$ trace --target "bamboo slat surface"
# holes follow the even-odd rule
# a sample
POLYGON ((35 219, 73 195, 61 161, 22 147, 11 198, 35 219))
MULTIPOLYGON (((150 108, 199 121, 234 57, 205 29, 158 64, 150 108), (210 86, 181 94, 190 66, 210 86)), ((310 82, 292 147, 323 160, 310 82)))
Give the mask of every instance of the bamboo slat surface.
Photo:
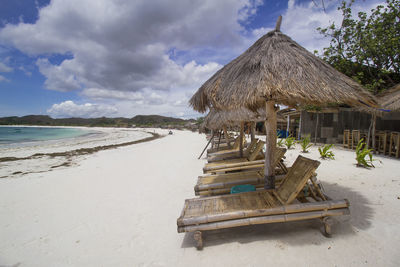
POLYGON ((276 191, 277 195, 283 204, 289 204, 295 199, 298 194, 304 187, 307 182, 312 176, 320 163, 319 161, 313 160, 307 158, 302 156, 298 156, 292 167, 290 169, 280 187, 276 191))
MULTIPOLYGON (((189 231, 203 229, 217 229, 226 223, 226 227, 232 227, 242 225, 247 225, 250 221, 262 223, 274 222, 272 215, 279 215, 293 213, 321 211, 319 216, 330 209, 342 209, 341 214, 346 211, 349 204, 347 200, 334 201, 322 196, 325 201, 320 201, 315 197, 316 202, 308 203, 300 203, 290 204, 298 196, 306 202, 306 198, 303 194, 299 194, 306 184, 308 180, 312 178, 316 168, 319 166, 319 162, 300 156, 299 155, 292 167, 286 175, 278 189, 274 190, 263 190, 227 195, 222 195, 210 197, 187 199, 180 217, 177 221, 179 232, 189 231), (260 217, 259 219, 249 218, 251 217, 260 217), (264 216, 261 220, 260 216, 264 216), (218 225, 214 224, 218 221, 218 225)), ((206 178, 212 181, 221 181, 221 177, 206 178)), ((288 219, 284 216, 276 220, 280 221, 284 221, 288 219)), ((300 217, 309 218, 310 214, 301 215, 300 217)), ((259 174, 255 173, 254 179, 259 179, 259 174)), ((236 176, 230 176, 233 180, 236 176)), ((316 185, 314 180, 312 184, 316 185)))
POLYGON ((262 151, 262 148, 265 142, 259 141, 253 151, 252 151, 245 157, 238 158, 234 159, 223 160, 210 163, 207 163, 204 168, 207 169, 211 167, 213 167, 221 165, 232 164, 250 161, 254 161, 258 156, 261 156, 260 152, 262 151))
MULTIPOLYGON (((239 161, 235 162, 223 161, 224 162, 220 164, 214 163, 210 163, 206 164, 202 171, 205 173, 227 172, 230 171, 247 170, 251 169, 262 168, 265 164, 264 160, 263 160, 255 159, 257 160, 249 161, 239 161)), ((281 148, 277 148, 275 154, 274 165, 277 166, 278 162, 282 159, 286 151, 286 149, 281 148)), ((286 173, 285 169, 283 173, 286 173)))
MULTIPOLYGON (((240 153, 239 149, 235 149, 233 150, 221 151, 213 153, 209 153, 207 157, 207 161, 210 163, 211 162, 221 161, 223 160, 236 158, 240 158, 240 153)), ((244 150, 244 157, 246 157, 255 149, 258 140, 254 139, 244 150)))
POLYGON ((178 226, 186 226, 196 224, 208 223, 221 221, 263 216, 285 214, 323 210, 347 208, 350 203, 346 200, 331 200, 316 202, 296 203, 289 205, 282 205, 272 190, 258 191, 211 197, 189 199, 185 201, 185 205, 181 215, 177 222, 178 226))

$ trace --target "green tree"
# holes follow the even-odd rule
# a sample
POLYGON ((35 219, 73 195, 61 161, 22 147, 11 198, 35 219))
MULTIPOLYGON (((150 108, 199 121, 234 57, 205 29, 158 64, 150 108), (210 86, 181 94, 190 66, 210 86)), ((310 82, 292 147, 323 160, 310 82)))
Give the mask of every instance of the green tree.
POLYGON ((372 93, 376 94, 381 90, 392 86, 400 82, 400 0, 386 0, 386 6, 380 5, 371 10, 369 17, 365 12, 359 12, 357 18, 353 18, 351 7, 355 0, 349 2, 343 1, 337 9, 342 11, 343 19, 340 27, 332 23, 329 27, 316 29, 323 35, 331 39, 329 47, 323 49, 322 58, 343 73, 354 79, 369 89, 372 93))

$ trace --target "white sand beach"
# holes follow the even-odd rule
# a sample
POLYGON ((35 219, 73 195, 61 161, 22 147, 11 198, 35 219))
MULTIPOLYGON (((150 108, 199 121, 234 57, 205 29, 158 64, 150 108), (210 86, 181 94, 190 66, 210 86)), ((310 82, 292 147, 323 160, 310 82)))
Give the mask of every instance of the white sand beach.
MULTIPOLYGON (((202 251, 197 251, 191 234, 177 234, 176 222, 184 203, 184 199, 194 197, 193 187, 205 163, 205 159, 197 159, 206 143, 205 135, 186 131, 174 131, 174 135, 167 135, 167 130, 147 129, 166 136, 155 140, 98 152, 75 159, 71 165, 58 168, 44 168, 41 172, 27 171, 38 167, 32 166, 24 167, 25 175, 14 175, 0 179, 0 266, 268 266, 399 266, 400 222, 400 160, 380 156, 376 156, 375 168, 369 170, 355 167, 355 152, 337 147, 333 148, 336 160, 321 160, 321 164, 317 170, 318 177, 329 196, 335 199, 347 198, 350 202, 350 216, 335 218, 332 238, 326 238, 321 233, 322 224, 318 220, 250 226, 206 232, 204 239, 205 245, 202 251)), ((300 152, 299 146, 286 152, 286 164, 290 166, 300 152)), ((8 176, 12 167, 0 162, 1 176, 8 176)), ((312 147, 307 157, 318 159, 319 155, 316 147, 312 147)), ((123 140, 147 137, 144 133, 129 137, 123 140)), ((45 159, 32 164, 44 165, 45 159)), ((56 151, 56 148, 47 147, 45 151, 56 151)), ((19 165, 25 165, 25 161, 17 161, 19 165)))

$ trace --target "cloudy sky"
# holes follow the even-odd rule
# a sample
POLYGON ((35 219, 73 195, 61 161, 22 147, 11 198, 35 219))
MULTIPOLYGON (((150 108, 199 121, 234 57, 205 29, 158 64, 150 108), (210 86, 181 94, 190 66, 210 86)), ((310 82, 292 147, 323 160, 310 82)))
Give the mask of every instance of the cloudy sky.
MULTIPOLYGON (((256 40, 274 27, 277 17, 281 14, 283 18, 281 30, 310 51, 319 50, 330 43, 315 30, 320 26, 324 27, 334 21, 340 23, 341 15, 337 8, 340 0, 325 0, 325 12, 319 0, 150 0, 0 0, 0 116, 40 114, 56 117, 83 117, 116 116, 130 117, 140 114, 155 114, 186 118, 201 116, 188 107, 188 100, 201 85, 222 66, 242 53, 256 40)), ((355 10, 368 11, 382 1, 372 0, 360 0, 355 3, 355 10)))

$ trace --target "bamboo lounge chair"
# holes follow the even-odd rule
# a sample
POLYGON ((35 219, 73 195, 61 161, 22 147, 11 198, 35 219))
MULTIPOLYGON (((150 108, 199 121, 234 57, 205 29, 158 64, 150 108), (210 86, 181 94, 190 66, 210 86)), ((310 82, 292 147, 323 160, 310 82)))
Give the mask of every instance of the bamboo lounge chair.
POLYGON ((206 163, 205 167, 203 168, 203 172, 205 173, 209 172, 213 172, 216 170, 223 168, 227 168, 230 166, 241 166, 242 164, 247 165, 252 165, 254 161, 258 159, 262 159, 264 156, 263 152, 262 154, 262 149, 265 143, 263 141, 259 140, 255 148, 246 157, 233 159, 223 160, 215 162, 210 163, 206 163))
MULTIPOLYGON (((232 187, 238 185, 247 184, 251 184, 259 188, 263 188, 265 181, 264 175, 263 162, 261 168, 254 170, 246 171, 229 173, 210 175, 199 176, 197 183, 194 188, 195 195, 199 195, 204 196, 225 194, 229 193, 232 187)), ((281 161, 287 149, 277 148, 275 155, 274 164, 277 168, 277 173, 282 174, 286 174, 289 169, 280 167, 285 165, 281 161)), ((278 175, 276 181, 277 185, 281 181, 284 175, 278 175)))
POLYGON ((189 232, 195 232, 194 237, 197 242, 197 248, 201 249, 203 245, 202 235, 202 231, 220 229, 257 224, 305 220, 321 218, 324 225, 325 234, 331 235, 331 224, 329 217, 349 214, 349 204, 348 200, 331 200, 321 192, 320 198, 311 199, 310 197, 306 197, 300 193, 314 173, 320 162, 299 156, 284 179, 280 187, 273 190, 264 190, 227 195, 188 199, 186 200, 181 214, 177 221, 177 229, 178 233, 189 232), (295 203, 291 203, 297 198, 299 200, 295 203))
MULTIPOLYGON (((238 158, 240 157, 240 152, 237 148, 233 150, 219 151, 220 152, 212 153, 208 154, 207 160, 209 163, 217 161, 222 161, 222 160, 238 158)), ((252 151, 256 148, 258 141, 257 139, 253 139, 250 144, 244 149, 243 154, 245 156, 249 155, 252 151)))
MULTIPOLYGON (((233 140, 230 141, 234 143, 233 144, 230 148, 227 143, 221 144, 217 147, 211 148, 207 150, 207 154, 212 153, 218 152, 220 151, 224 151, 239 150, 240 144, 240 137, 238 137, 233 140)), ((246 141, 244 137, 243 140, 244 143, 246 141)))
MULTIPOLYGON (((203 169, 203 173, 208 174, 212 174, 225 173, 242 171, 255 170, 259 170, 264 168, 265 163, 265 159, 259 159, 261 160, 245 161, 247 160, 229 161, 227 164, 226 161, 218 162, 207 164, 203 169)), ((281 155, 277 165, 278 169, 276 168, 277 174, 286 174, 288 171, 288 169, 283 162, 284 155, 287 149, 281 148, 277 148, 278 153, 276 154, 281 155)), ((259 158, 263 158, 264 154, 257 156, 259 158)))

